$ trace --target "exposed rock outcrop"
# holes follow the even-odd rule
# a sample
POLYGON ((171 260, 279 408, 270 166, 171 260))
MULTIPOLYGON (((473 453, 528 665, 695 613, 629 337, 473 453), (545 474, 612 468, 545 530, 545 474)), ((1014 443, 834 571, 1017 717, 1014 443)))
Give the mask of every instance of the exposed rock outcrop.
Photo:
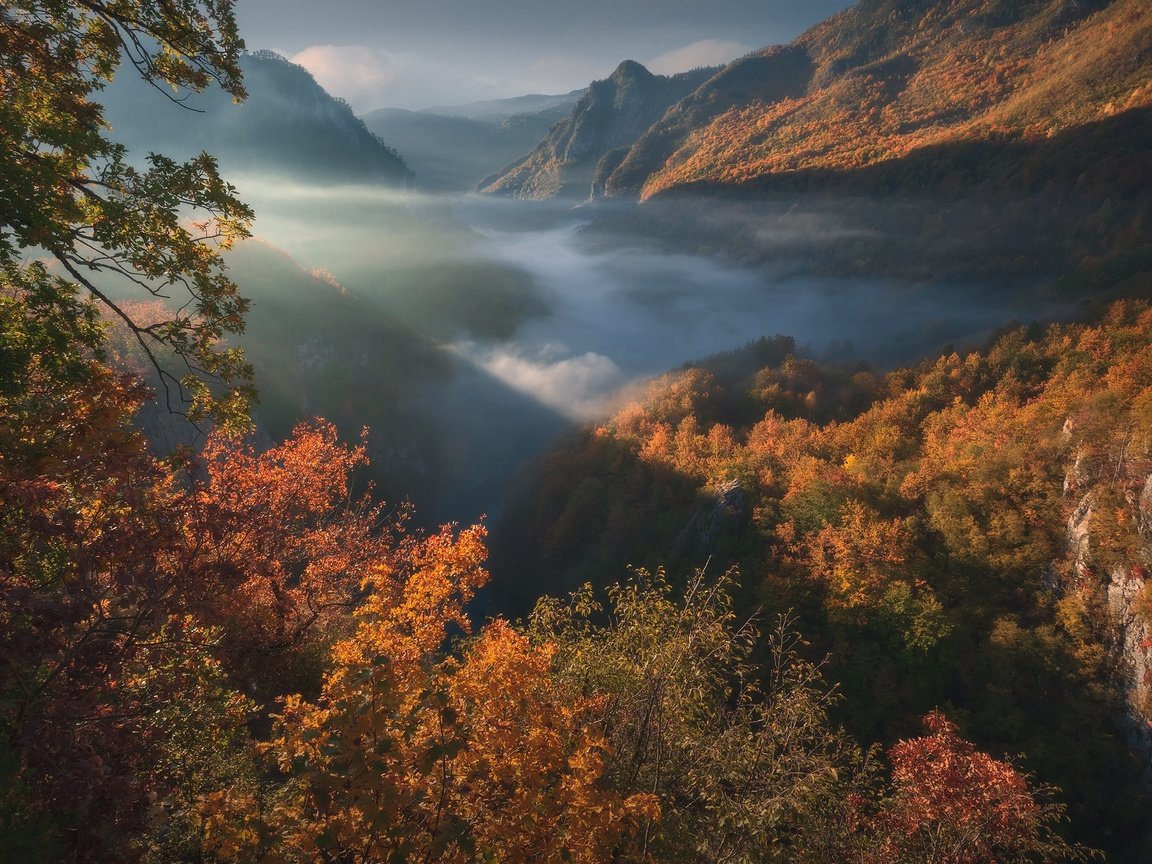
MULTIPOLYGON (((1144 758, 1148 779, 1152 781, 1152 670, 1152 628, 1147 611, 1152 603, 1152 597, 1143 563, 1134 561, 1110 567, 1104 587, 1106 611, 1109 619, 1111 648, 1121 665, 1117 675, 1127 703, 1123 720, 1130 748, 1144 758)), ((1092 527, 1098 494, 1090 487, 1081 497, 1067 519, 1068 548, 1073 567, 1072 572, 1078 578, 1091 575, 1092 527)), ((1147 556, 1152 553, 1152 474, 1143 481, 1141 493, 1130 501, 1134 508, 1132 528, 1140 534, 1140 547, 1147 556)), ((1067 471, 1064 483, 1064 495, 1078 492, 1090 484, 1080 453, 1067 471)), ((1070 436, 1073 430, 1066 424, 1065 434, 1070 436)))
POLYGON ((740 527, 748 514, 747 497, 739 480, 729 480, 720 486, 710 498, 699 506, 677 538, 676 547, 682 551, 702 550, 710 555, 718 537, 740 527))
POLYGON ((481 182, 481 191, 521 198, 588 197, 601 160, 611 151, 630 146, 676 102, 693 91, 714 73, 716 69, 701 69, 672 76, 655 75, 635 61, 623 61, 609 78, 592 83, 568 117, 556 124, 545 139, 529 154, 481 182))

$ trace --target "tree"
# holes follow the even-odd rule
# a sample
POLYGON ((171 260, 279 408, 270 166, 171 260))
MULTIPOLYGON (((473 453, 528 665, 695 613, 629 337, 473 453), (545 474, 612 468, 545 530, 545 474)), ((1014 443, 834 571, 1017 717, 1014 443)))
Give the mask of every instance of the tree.
POLYGON ((181 541, 173 546, 167 567, 196 576, 181 591, 190 608, 199 617, 225 627, 224 644, 234 665, 257 659, 284 672, 284 659, 311 642, 328 643, 347 633, 346 621, 372 569, 389 563, 404 514, 385 524, 384 505, 372 502, 368 493, 356 498, 351 491, 354 470, 368 463, 363 441, 353 448, 339 442, 335 426, 319 420, 297 425, 288 439, 258 455, 250 442, 214 431, 208 438, 196 466, 206 477, 190 481, 180 476, 168 484, 174 499, 172 510, 181 526, 181 541))
POLYGON ((899 742, 889 750, 894 791, 871 821, 879 842, 862 860, 870 862, 904 862, 920 864, 1007 864, 1015 862, 1082 860, 1090 856, 1087 849, 1069 844, 1053 830, 1064 812, 1059 806, 1037 800, 1046 790, 1034 790, 1027 777, 1013 766, 983 753, 958 735, 958 727, 937 710, 924 717, 929 735, 899 742))
POLYGON ((407 543, 390 565, 377 568, 364 584, 369 595, 355 613, 356 632, 336 645, 321 697, 314 703, 295 695, 286 699, 267 750, 286 781, 265 797, 223 791, 206 799, 207 851, 221 860, 384 862, 571 861, 593 864, 606 860, 620 838, 657 814, 652 795, 619 795, 603 785, 607 745, 595 721, 603 702, 558 685, 551 675, 553 648, 535 645, 502 620, 491 623, 455 657, 443 650, 450 632, 470 629, 464 607, 487 578, 482 528, 449 530, 407 543))
MULTIPOLYGON (((239 349, 222 347, 225 336, 242 332, 247 303, 225 273, 219 252, 247 234, 252 214, 220 176, 214 159, 205 153, 183 164, 149 153, 144 169, 129 165, 124 148, 109 140, 101 106, 93 100, 126 57, 137 73, 175 101, 216 81, 237 99, 245 97, 238 60, 243 44, 236 32, 231 0, 74 0, 13 0, 0 7, 0 127, 5 131, 0 152, 0 279, 7 290, 21 283, 27 256, 46 253, 55 267, 126 324, 157 370, 170 407, 195 418, 211 416, 230 425, 242 424, 250 396, 250 370, 239 349), (114 298, 118 288, 129 288, 169 300, 175 310, 167 320, 145 326, 134 321, 114 298), (165 365, 171 352, 187 369, 178 377, 165 365)), ((42 285, 66 291, 59 280, 42 285)))
POLYGON ((753 621, 740 622, 731 607, 732 574, 715 581, 698 572, 682 600, 676 599, 663 575, 637 571, 631 581, 609 587, 606 609, 587 585, 567 602, 545 598, 536 606, 528 632, 537 644, 554 646, 557 681, 585 697, 603 700, 597 721, 608 743, 605 778, 618 795, 650 794, 659 802, 660 820, 625 842, 616 860, 676 862, 813 862, 838 860, 844 817, 841 804, 867 781, 866 761, 858 747, 829 722, 828 713, 837 696, 822 680, 820 668, 799 656, 804 644, 785 618, 766 636, 763 666, 752 661, 761 636, 753 621))
POLYGON ((0 797, 0 845, 50 860, 133 860, 142 846, 196 848, 201 795, 223 787, 244 786, 248 717, 257 706, 239 694, 240 687, 265 700, 299 687, 319 687, 318 657, 340 631, 334 624, 358 597, 371 568, 388 564, 393 553, 410 548, 380 526, 379 509, 348 495, 349 472, 364 459, 363 451, 336 443, 333 427, 320 423, 299 428, 294 438, 258 457, 241 441, 214 433, 207 444, 208 469, 177 472, 152 458, 129 421, 143 394, 137 382, 84 355, 102 337, 95 310, 79 301, 58 311, 53 290, 42 299, 31 281, 22 301, 0 295, 0 369, 14 373, 0 381, 0 772, 7 793, 0 797), (164 824, 153 844, 145 828, 164 824))

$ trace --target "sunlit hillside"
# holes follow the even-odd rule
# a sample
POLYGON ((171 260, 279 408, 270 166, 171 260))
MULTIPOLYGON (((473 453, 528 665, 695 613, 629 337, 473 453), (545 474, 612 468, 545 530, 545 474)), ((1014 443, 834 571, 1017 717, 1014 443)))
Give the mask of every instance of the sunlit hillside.
POLYGON ((1020 141, 1042 140, 1152 103, 1147 70, 1152 58, 1152 10, 1142 1, 1021 3, 978 0, 924 4, 867 0, 808 32, 791 46, 768 50, 739 62, 680 104, 641 139, 605 183, 609 194, 639 193, 643 198, 689 183, 744 184, 775 173, 816 169, 850 170, 908 156, 922 149, 977 140, 1020 141))
POLYGON ((409 0, 290 3, 274 0, 9 0, 0 5, 0 864, 1148 864, 1152 848, 1152 4, 1147 0, 588 0, 575 4, 409 0))

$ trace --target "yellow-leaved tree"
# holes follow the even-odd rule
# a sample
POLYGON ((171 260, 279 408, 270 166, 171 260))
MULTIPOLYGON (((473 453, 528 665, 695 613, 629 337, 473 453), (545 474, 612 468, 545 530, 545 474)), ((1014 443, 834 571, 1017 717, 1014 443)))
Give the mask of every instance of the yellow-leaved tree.
POLYGON ((596 721, 604 700, 579 694, 552 678, 553 647, 535 645, 502 620, 487 625, 456 657, 443 651, 450 634, 470 631, 464 608, 487 579, 482 527, 410 540, 392 566, 378 568, 365 582, 366 600, 356 613, 356 633, 334 646, 332 666, 315 703, 297 696, 286 699, 266 751, 285 781, 266 796, 221 792, 208 798, 208 850, 219 859, 245 861, 551 861, 607 861, 621 837, 658 816, 654 795, 620 795, 603 783, 607 743, 596 721))

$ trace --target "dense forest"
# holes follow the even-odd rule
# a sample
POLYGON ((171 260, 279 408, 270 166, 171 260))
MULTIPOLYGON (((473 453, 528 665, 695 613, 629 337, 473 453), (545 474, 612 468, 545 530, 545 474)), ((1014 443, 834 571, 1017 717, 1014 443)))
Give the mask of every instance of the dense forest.
MULTIPOLYGON (((431 346, 321 272, 307 272, 248 240, 254 215, 208 153, 136 156, 109 138, 100 94, 118 69, 140 74, 158 102, 216 88, 220 100, 283 81, 351 136, 347 156, 389 187, 407 180, 405 165, 297 68, 273 56, 245 57, 230 1, 13 0, 0 7, 0 657, 0 862, 750 862, 994 864, 1148 858, 1152 613, 1144 587, 1152 561, 1152 309, 1139 298, 1076 308, 1083 321, 1006 328, 979 351, 946 353, 895 371, 819 360, 788 336, 768 337, 661 377, 608 420, 578 431, 540 461, 496 526, 490 566, 486 524, 419 529, 411 507, 363 482, 372 458, 370 431, 346 436, 355 418, 395 419, 387 403, 356 411, 336 387, 404 356, 421 358, 405 386, 417 390, 442 373, 431 346), (288 394, 301 380, 272 378, 259 429, 250 361, 281 370, 310 349, 291 340, 309 321, 346 352, 312 368, 308 397, 344 421, 295 420, 288 394), (271 310, 242 351, 251 297, 233 277, 247 272, 271 310), (186 435, 158 444, 178 418, 186 435)), ((1082 253, 1078 297, 1123 293, 1143 271, 1082 253)), ((1118 207, 1133 231, 1115 247, 1137 259, 1143 229, 1133 207, 1118 207)), ((410 320, 459 313, 457 301, 432 294, 410 320)), ((959 4, 885 0, 859 9, 937 9, 959 4)), ((499 331, 522 309, 486 311, 499 331)), ((1006 14, 1012 4, 983 3, 983 15, 1006 14)), ((475 301, 522 291, 517 281, 475 301)), ((1141 9, 1118 0, 1107 14, 1141 9)))
MULTIPOLYGON (((737 610, 793 610, 798 625, 830 658, 827 669, 845 699, 833 714, 862 740, 892 740, 911 731, 923 710, 946 703, 976 736, 1000 752, 1027 753, 1031 767, 1066 788, 1084 825, 1131 827, 1130 841, 1143 834, 1144 780, 1127 738, 1147 748, 1148 681, 1144 680, 1149 622, 1142 587, 1149 561, 1145 533, 1152 507, 1152 316, 1143 305, 1117 305, 1098 324, 1012 330, 982 353, 954 354, 886 374, 813 362, 786 337, 766 340, 657 380, 643 399, 549 456, 539 480, 503 532, 517 574, 547 573, 550 585, 573 589, 628 562, 687 574, 702 566, 744 574, 737 610)), ((529 603, 536 584, 504 585, 514 606, 529 603)))

